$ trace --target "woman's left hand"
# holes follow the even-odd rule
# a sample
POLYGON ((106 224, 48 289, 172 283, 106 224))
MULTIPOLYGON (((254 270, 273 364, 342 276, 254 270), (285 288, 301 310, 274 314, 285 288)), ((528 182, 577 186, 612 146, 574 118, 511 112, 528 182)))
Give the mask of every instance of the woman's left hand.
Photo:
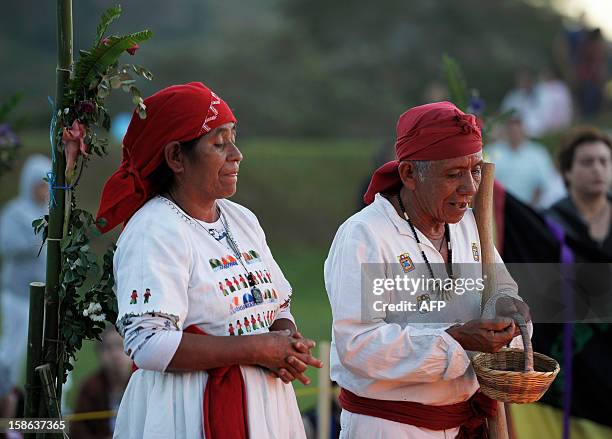
MULTIPOLYGON (((305 385, 309 385, 311 381, 304 373, 310 365, 317 368, 321 368, 323 364, 321 360, 314 358, 314 356, 312 362, 306 363, 293 356, 289 356, 286 361, 292 366, 288 368, 269 369, 274 376, 281 379, 285 383, 289 383, 297 379, 305 385)), ((302 334, 296 331, 290 336, 294 339, 293 346, 296 350, 302 353, 309 354, 316 344, 313 340, 307 339, 302 336, 302 334)))

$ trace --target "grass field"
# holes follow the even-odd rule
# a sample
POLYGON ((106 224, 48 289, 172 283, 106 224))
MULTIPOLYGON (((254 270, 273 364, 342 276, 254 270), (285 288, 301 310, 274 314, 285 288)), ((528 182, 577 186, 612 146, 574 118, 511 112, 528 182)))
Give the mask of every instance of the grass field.
MULTIPOLYGON (((304 335, 315 340, 330 340, 331 314, 323 282, 323 263, 337 227, 357 209, 361 190, 374 165, 372 158, 381 141, 376 139, 343 140, 331 139, 306 140, 302 139, 274 139, 248 138, 239 142, 244 158, 241 168, 237 194, 233 199, 254 211, 261 223, 276 259, 295 290, 292 311, 304 335)), ((103 183, 120 162, 120 147, 116 145, 111 147, 109 156, 102 159, 94 158, 85 170, 77 192, 79 206, 95 212, 103 183)), ((23 159, 31 152, 48 153, 48 135, 42 131, 22 134, 24 146, 20 154, 21 159, 12 172, 2 177, 0 188, 0 205, 17 193, 18 171, 23 159)), ((72 384, 66 393, 68 407, 72 406, 79 383, 98 366, 93 342, 86 342, 80 352, 71 378, 72 384)), ((118 236, 116 231, 93 243, 100 253, 118 236)), ((316 396, 299 397, 300 408, 306 408, 314 403, 316 396)), ((314 372, 312 386, 316 386, 316 372, 314 372)), ((298 382, 295 389, 303 387, 298 382)))

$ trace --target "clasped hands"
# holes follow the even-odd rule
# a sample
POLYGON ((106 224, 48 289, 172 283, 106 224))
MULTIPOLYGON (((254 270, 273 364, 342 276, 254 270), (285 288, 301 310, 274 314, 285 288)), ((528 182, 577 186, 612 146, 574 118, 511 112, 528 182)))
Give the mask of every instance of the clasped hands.
POLYGON ((524 302, 509 296, 503 296, 497 299, 495 306, 495 318, 491 319, 475 319, 459 326, 453 326, 446 331, 466 350, 492 353, 498 351, 509 343, 512 339, 520 334, 520 330, 514 319, 516 314, 520 314, 526 322, 532 321, 529 308, 524 302))
POLYGON ((296 379, 306 385, 310 384, 310 379, 304 374, 309 365, 320 369, 323 365, 322 361, 311 355, 311 350, 315 347, 316 343, 312 340, 304 338, 301 333, 297 332, 292 333, 290 330, 283 330, 270 332, 267 337, 269 340, 268 346, 265 346, 264 361, 260 362, 260 365, 270 370, 273 375, 279 378, 285 383, 289 383, 296 379))

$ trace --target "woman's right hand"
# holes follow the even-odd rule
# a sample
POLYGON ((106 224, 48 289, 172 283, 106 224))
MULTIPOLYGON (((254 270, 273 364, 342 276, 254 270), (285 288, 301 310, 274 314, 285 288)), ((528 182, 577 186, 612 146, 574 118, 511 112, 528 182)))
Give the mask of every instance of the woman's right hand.
POLYGON ((296 379, 306 385, 310 384, 310 379, 304 374, 308 366, 321 368, 323 364, 321 361, 310 354, 310 350, 315 346, 315 342, 311 340, 303 338, 300 333, 291 334, 290 330, 282 330, 256 336, 258 340, 255 344, 256 354, 258 360, 258 364, 268 369, 285 383, 288 383, 296 379))

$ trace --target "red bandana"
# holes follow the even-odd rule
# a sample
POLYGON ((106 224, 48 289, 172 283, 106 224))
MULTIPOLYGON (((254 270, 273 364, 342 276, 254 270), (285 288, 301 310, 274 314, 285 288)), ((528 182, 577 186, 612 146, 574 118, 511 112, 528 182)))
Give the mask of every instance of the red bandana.
POLYGON ((412 108, 400 116, 396 130, 397 134, 396 149, 397 160, 389 162, 377 169, 372 177, 370 184, 364 198, 366 204, 372 203, 376 193, 389 191, 400 187, 402 183, 398 173, 399 162, 405 160, 439 160, 460 157, 476 153, 482 149, 482 142, 481 131, 475 116, 464 113, 453 104, 449 102, 438 102, 412 108))
POLYGON ((198 82, 193 82, 188 84, 172 86, 161 90, 144 100, 148 117, 141 120, 135 111, 123 141, 123 155, 120 167, 107 181, 104 186, 96 219, 104 218, 107 223, 99 229, 105 233, 121 223, 129 220, 133 214, 151 198, 152 181, 148 178, 164 160, 164 146, 173 141, 185 142, 206 134, 218 126, 231 122, 236 123, 236 119, 227 104, 203 84, 198 82))

